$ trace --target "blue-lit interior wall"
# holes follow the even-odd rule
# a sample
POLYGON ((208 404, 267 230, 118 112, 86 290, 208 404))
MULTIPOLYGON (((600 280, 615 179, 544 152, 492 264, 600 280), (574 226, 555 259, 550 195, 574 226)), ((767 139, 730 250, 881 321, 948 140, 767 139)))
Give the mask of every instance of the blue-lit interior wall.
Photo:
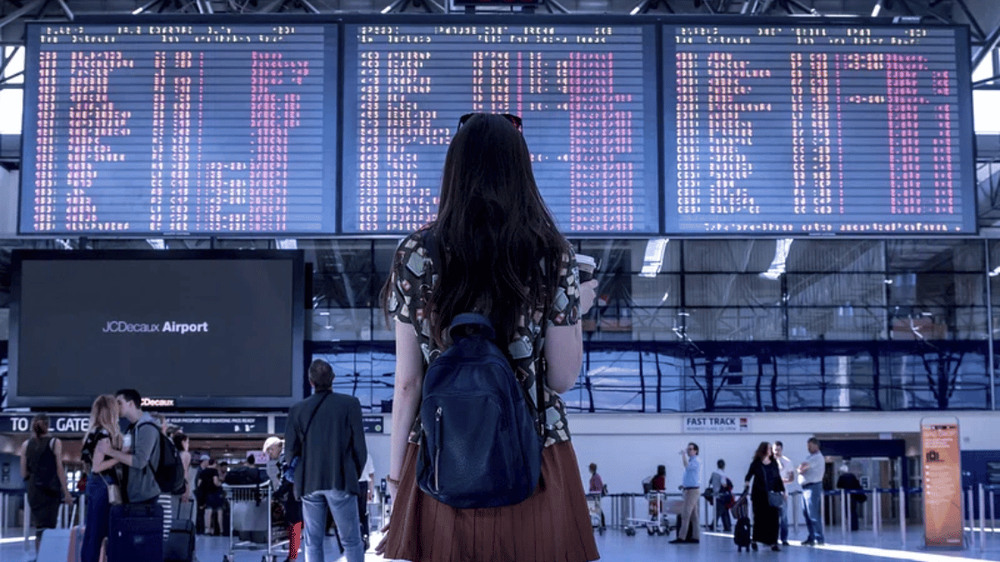
MULTIPOLYGON (((773 263, 776 239, 739 240, 695 239, 669 241, 660 273, 651 278, 640 276, 645 240, 576 240, 577 250, 600 258, 601 301, 585 320, 586 364, 577 385, 563 396, 574 411, 666 412, 721 411, 992 409, 990 327, 1000 324, 996 278, 987 274, 1000 260, 1000 249, 994 241, 971 239, 794 240, 782 274, 774 280, 761 276, 773 263)), ((393 343, 376 300, 395 244, 394 240, 317 242, 305 252, 314 263, 313 290, 314 300, 307 352, 328 359, 337 370, 339 390, 356 394, 372 412, 388 407, 393 385, 393 343)))

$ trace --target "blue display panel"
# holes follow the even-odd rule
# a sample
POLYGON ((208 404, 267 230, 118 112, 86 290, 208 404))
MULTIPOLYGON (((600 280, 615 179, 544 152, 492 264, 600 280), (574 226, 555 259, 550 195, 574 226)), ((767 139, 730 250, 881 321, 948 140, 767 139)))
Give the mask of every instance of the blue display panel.
POLYGON ((671 25, 663 27, 664 87, 665 231, 670 234, 712 233, 745 235, 860 234, 865 235, 972 233, 976 231, 974 160, 967 30, 962 27, 853 26, 786 23, 755 25, 671 25))
POLYGON ((342 227, 344 233, 401 233, 417 229, 435 216, 445 153, 461 115, 471 112, 515 113, 523 118, 523 133, 533 158, 536 181, 560 228, 568 234, 646 234, 660 232, 657 157, 657 130, 655 25, 554 23, 548 17, 540 23, 450 20, 428 23, 347 24, 344 33, 344 129, 342 227))
POLYGON ((336 51, 325 47, 337 44, 337 25, 180 23, 164 24, 131 23, 118 25, 88 24, 28 25, 26 43, 29 54, 26 75, 22 181, 19 228, 21 234, 78 235, 333 233, 336 228, 336 51))

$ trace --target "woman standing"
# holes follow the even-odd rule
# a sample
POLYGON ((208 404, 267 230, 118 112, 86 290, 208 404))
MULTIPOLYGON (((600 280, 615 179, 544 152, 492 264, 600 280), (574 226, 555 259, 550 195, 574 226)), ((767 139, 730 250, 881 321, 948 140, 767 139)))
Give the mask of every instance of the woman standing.
POLYGON ((771 444, 765 441, 760 443, 756 451, 752 462, 745 478, 745 489, 750 487, 752 479, 751 497, 753 512, 753 539, 752 548, 757 551, 757 542, 770 546, 772 551, 780 551, 778 544, 779 520, 779 508, 771 505, 769 498, 771 492, 780 493, 783 502, 785 489, 780 474, 777 462, 772 450, 771 444))
MULTIPOLYGON (((182 494, 171 496, 171 512, 175 519, 185 517, 182 513, 182 506, 189 510, 192 508, 191 503, 192 492, 190 482, 187 476, 189 473, 192 458, 189 448, 190 444, 189 437, 181 431, 176 431, 171 438, 175 447, 179 454, 185 478, 185 488, 182 494)), ((194 515, 188 510, 186 518, 191 519, 194 515)))
POLYGON ((118 461, 106 455, 103 446, 100 450, 97 445, 106 441, 108 446, 117 450, 121 450, 122 438, 118 424, 119 408, 115 397, 111 395, 100 395, 93 402, 90 417, 90 429, 83 439, 81 458, 88 472, 87 483, 85 491, 86 506, 85 530, 81 558, 83 562, 97 562, 100 558, 101 544, 108 535, 110 506, 112 501, 120 502, 122 497, 112 498, 108 491, 117 488, 120 495, 120 479, 116 467, 118 461))
POLYGON ((591 475, 589 482, 588 493, 593 494, 604 494, 605 487, 602 479, 597 470, 597 463, 590 463, 588 468, 591 475))
POLYGON ((559 395, 573 386, 582 363, 582 331, 579 319, 593 304, 596 280, 580 285, 574 251, 558 230, 536 187, 527 146, 520 132, 521 119, 512 115, 470 114, 463 117, 446 155, 437 220, 406 238, 398 248, 382 299, 387 314, 395 319, 396 368, 390 466, 387 482, 396 498, 388 534, 378 550, 390 558, 417 561, 447 562, 460 560, 585 561, 598 559, 576 457, 571 443, 563 402, 559 395), (511 342, 506 351, 529 404, 536 405, 536 377, 542 376, 545 432, 541 471, 543 484, 529 498, 517 504, 487 509, 457 509, 439 502, 417 489, 416 473, 420 427, 418 412, 425 369, 450 343, 445 332, 456 314, 475 311, 488 317, 496 332, 496 342, 511 342))
POLYGON ((200 495, 205 498, 204 525, 204 534, 209 535, 221 535, 225 533, 223 521, 225 502, 225 497, 222 487, 222 482, 216 461, 209 458, 207 467, 198 474, 198 486, 200 490, 200 495), (218 527, 217 533, 212 530, 213 514, 218 527))
POLYGON ((656 474, 652 478, 650 482, 650 491, 666 491, 666 469, 665 465, 658 465, 656 474))
POLYGON ((65 471, 63 466, 61 441, 49 435, 49 418, 44 412, 34 416, 31 425, 34 436, 24 443, 20 450, 20 467, 22 476, 25 480, 33 524, 36 530, 36 551, 40 546, 42 534, 45 529, 56 528, 60 498, 67 504, 73 504, 73 499, 68 490, 65 471))

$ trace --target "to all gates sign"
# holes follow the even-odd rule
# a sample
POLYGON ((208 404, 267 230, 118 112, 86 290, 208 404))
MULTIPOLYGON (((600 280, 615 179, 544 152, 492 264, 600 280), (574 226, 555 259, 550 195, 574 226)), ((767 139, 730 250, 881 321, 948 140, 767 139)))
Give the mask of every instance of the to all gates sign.
MULTIPOLYGON (((89 415, 50 415, 50 432, 55 433, 85 434, 90 428, 89 415)), ((21 433, 30 433, 33 414, 23 415, 5 415, 0 415, 0 432, 21 433)))

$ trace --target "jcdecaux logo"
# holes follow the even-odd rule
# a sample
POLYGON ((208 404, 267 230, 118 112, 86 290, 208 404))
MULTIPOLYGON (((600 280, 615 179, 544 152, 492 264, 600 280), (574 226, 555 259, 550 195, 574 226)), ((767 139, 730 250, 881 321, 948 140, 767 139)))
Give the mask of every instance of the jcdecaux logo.
POLYGON ((102 332, 108 334, 126 334, 131 333, 135 334, 150 333, 170 333, 182 335, 186 334, 205 333, 209 332, 209 322, 194 323, 186 322, 168 321, 161 323, 134 323, 121 320, 113 320, 107 322, 102 332))

